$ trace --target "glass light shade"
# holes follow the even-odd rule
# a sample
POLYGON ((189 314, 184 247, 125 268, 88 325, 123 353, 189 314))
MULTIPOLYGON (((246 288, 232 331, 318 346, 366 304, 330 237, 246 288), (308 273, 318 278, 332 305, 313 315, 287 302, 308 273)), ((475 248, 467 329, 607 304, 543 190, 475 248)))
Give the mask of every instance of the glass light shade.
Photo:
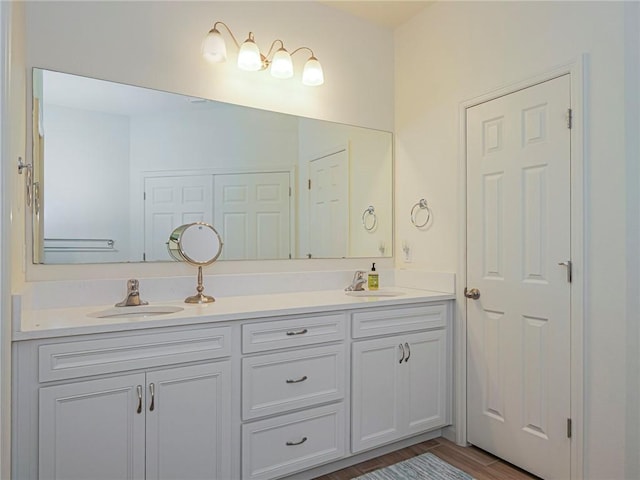
POLYGON ((276 78, 285 79, 293 77, 293 66, 291 57, 289 53, 283 47, 275 53, 271 64, 270 71, 272 76, 276 78))
POLYGON ((322 85, 324 81, 323 71, 321 65, 317 59, 312 56, 306 63, 303 70, 303 76, 302 81, 304 85, 311 86, 315 86, 322 85))
POLYGON ((248 71, 259 71, 262 67, 262 62, 259 49, 254 41, 248 38, 241 46, 238 56, 238 67, 243 70, 248 71))
POLYGON ((226 44, 220 32, 216 29, 212 29, 203 40, 201 48, 203 57, 208 61, 214 63, 220 63, 226 61, 227 55, 226 44))

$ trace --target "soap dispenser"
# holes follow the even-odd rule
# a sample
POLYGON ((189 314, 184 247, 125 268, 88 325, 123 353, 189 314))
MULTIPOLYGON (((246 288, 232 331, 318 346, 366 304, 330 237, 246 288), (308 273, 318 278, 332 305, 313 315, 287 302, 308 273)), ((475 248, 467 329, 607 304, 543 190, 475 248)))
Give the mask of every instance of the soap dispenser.
POLYGON ((375 267, 375 263, 373 263, 372 266, 371 270, 368 275, 368 289, 371 290, 378 290, 379 286, 379 277, 375 267))

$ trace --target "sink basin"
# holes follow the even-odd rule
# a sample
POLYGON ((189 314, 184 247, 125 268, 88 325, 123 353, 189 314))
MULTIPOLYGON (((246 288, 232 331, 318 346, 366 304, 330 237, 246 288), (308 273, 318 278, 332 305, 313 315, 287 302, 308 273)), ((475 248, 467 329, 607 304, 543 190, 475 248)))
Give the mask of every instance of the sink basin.
POLYGON ((369 291, 371 290, 357 291, 346 291, 345 294, 349 296, 358 297, 396 297, 405 294, 402 292, 392 290, 380 289, 382 290, 377 290, 369 291))
POLYGON ((152 306, 145 306, 115 307, 112 308, 88 314, 88 316, 96 318, 134 318, 147 317, 171 314, 184 310, 184 307, 172 306, 160 306, 156 305, 152 306))

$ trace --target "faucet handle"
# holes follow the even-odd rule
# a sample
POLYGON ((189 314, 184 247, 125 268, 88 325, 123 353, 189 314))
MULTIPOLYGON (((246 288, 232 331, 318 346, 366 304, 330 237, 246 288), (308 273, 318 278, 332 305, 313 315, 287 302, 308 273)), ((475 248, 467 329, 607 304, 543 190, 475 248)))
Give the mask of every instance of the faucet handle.
POLYGON ((127 293, 125 299, 119 303, 115 304, 116 307, 131 306, 138 306, 147 305, 148 303, 140 299, 139 290, 139 281, 136 279, 129 279, 127 282, 127 293))
POLYGON ((357 270, 354 274, 353 280, 349 286, 345 288, 345 291, 359 291, 364 290, 363 286, 366 281, 366 276, 367 272, 362 270, 357 270))
POLYGON ((139 293, 139 281, 136 279, 129 279, 127 283, 127 292, 128 294, 135 293, 139 293))

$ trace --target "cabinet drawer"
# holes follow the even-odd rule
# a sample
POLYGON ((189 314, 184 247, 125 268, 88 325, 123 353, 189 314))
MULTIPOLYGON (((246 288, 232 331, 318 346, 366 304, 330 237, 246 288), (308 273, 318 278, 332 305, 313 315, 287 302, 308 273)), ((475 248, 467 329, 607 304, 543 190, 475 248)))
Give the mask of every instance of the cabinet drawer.
POLYGON ((413 307, 381 309, 353 313, 352 320, 352 334, 354 338, 360 338, 381 335, 395 334, 412 331, 445 327, 447 323, 449 307, 447 303, 433 304, 413 307))
POLYGON ((331 405, 243 425, 242 430, 242 478, 263 480, 277 477, 313 467, 341 457, 345 454, 345 420, 344 403, 331 405))
POLYGON ((291 352, 271 354, 242 359, 242 401, 243 419, 246 420, 299 408, 312 406, 320 403, 342 399, 345 391, 345 358, 344 345, 320 347, 291 352))
POLYGON ((230 355, 231 327, 215 327, 194 330, 138 335, 122 337, 41 345, 38 350, 39 381, 44 382, 137 369, 218 358, 230 355))
POLYGON ((276 349, 308 345, 326 342, 344 340, 346 333, 346 323, 344 313, 283 320, 277 320, 243 325, 242 332, 242 343, 243 353, 249 353, 265 351, 276 349))

